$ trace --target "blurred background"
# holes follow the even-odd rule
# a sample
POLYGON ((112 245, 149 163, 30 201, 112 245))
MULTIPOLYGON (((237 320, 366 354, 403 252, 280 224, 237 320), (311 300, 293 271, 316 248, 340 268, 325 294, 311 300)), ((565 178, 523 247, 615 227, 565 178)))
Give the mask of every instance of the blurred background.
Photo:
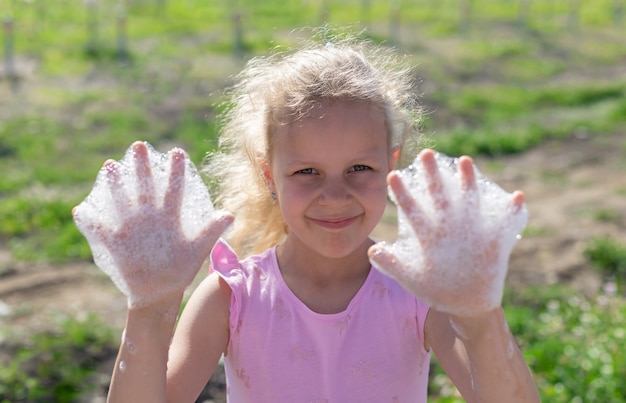
MULTIPOLYGON (((184 148, 198 166, 215 146, 224 89, 251 57, 298 42, 302 27, 347 26, 373 41, 395 47, 413 63, 425 113, 422 129, 426 145, 453 156, 472 154, 482 172, 508 190, 525 190, 531 221, 513 254, 504 300, 506 314, 546 402, 626 402, 626 308, 624 284, 626 273, 626 0, 112 0, 0 0, 1 35, 0 86, 0 402, 98 402, 104 399, 125 316, 125 299, 93 264, 89 247, 71 221, 71 211, 88 193, 104 160, 121 158, 133 140, 146 140, 163 153, 175 146, 184 148)), ((462 402, 434 359, 429 392, 433 402, 462 402)), ((219 369, 199 401, 224 402, 224 381, 219 369)), ((375 235, 383 240, 395 236, 395 212, 391 205, 375 235)))

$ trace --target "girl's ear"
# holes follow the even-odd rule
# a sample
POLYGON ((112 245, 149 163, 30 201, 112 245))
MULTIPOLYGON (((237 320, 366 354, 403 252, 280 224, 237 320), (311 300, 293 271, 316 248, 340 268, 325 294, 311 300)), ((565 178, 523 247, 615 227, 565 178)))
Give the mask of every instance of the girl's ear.
POLYGON ((390 150, 389 163, 389 171, 391 171, 395 168, 397 163, 398 163, 401 152, 401 150, 400 146, 395 146, 390 150))
POLYGON ((271 171, 271 167, 267 159, 264 155, 257 155, 257 161, 260 167, 263 178, 270 192, 275 192, 275 188, 273 180, 271 171))

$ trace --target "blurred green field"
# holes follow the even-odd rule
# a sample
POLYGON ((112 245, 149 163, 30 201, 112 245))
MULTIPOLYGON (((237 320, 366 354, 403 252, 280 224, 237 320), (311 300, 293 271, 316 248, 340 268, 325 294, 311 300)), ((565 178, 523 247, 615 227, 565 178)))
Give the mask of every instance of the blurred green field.
MULTIPOLYGON (((0 247, 8 249, 15 260, 59 263, 91 259, 90 249, 71 221, 70 210, 86 196, 104 159, 120 159, 133 140, 147 140, 163 152, 176 145, 185 149, 197 165, 216 144, 217 122, 223 90, 248 59, 276 47, 293 45, 300 34, 293 29, 324 24, 348 26, 373 40, 398 47, 414 64, 426 113, 423 128, 425 144, 451 155, 503 155, 523 152, 550 139, 611 136, 626 133, 626 2, 621 0, 387 0, 238 0, 228 1, 206 0, 0 0, 0 17, 3 23, 3 44, 0 65, 0 247)), ((543 397, 550 402, 588 401, 572 380, 575 371, 561 371, 568 382, 556 381, 545 374, 555 370, 537 355, 529 358, 540 377, 543 397)), ((622 363, 598 374, 612 392, 593 401, 613 402, 626 401, 626 387, 614 380, 625 379, 624 352, 608 351, 622 363)), ((536 322, 523 326, 534 315, 524 312, 525 299, 511 308, 511 315, 522 315, 519 332, 542 325, 536 322)), ((609 306, 619 313, 617 326, 626 327, 624 300, 618 296, 609 306)), ((439 402, 457 401, 433 385, 439 402)), ((548 357, 551 350, 528 334, 524 342, 542 345, 548 357)), ((601 306, 591 304, 598 317, 607 317, 601 306)), ((564 328, 576 327, 574 315, 564 328)), ((557 334, 551 332, 545 339, 558 341, 557 334)), ((623 331, 610 340, 624 341, 623 331)), ((544 294, 533 294, 538 300, 547 301, 544 294)), ((590 328, 594 336, 601 325, 590 328)))
POLYGON ((550 139, 577 135, 605 135, 623 131, 626 120, 624 21, 616 21, 613 1, 581 1, 574 24, 569 0, 535 4, 522 14, 521 1, 321 1, 211 2, 189 1, 1 1, 0 8, 5 23, 12 21, 12 55, 16 81, 6 74, 7 36, 5 28, 4 79, 0 94, 0 170, 1 214, 0 235, 7 240, 15 257, 27 260, 89 258, 89 252, 65 213, 84 197, 102 162, 108 158, 120 159, 126 147, 135 139, 147 140, 162 150, 176 144, 187 150, 197 164, 215 146, 216 116, 222 89, 249 58, 277 46, 291 45, 296 38, 289 36, 294 28, 325 23, 368 29, 364 34, 378 41, 396 45, 414 61, 426 111, 423 131, 428 144, 450 155, 517 153, 550 139), (234 17, 241 17, 241 28, 235 26, 234 17), (43 191, 47 197, 31 197, 43 191), (472 3, 471 13, 464 7, 472 3))

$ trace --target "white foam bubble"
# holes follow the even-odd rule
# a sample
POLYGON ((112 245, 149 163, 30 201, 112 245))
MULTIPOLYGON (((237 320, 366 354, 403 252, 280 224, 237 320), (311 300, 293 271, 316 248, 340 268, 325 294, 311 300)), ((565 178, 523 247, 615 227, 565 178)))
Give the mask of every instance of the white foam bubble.
POLYGON ((7 304, 0 300, 0 317, 4 316, 8 316, 11 315, 12 311, 11 307, 7 304))
MULTIPOLYGON (((509 255, 527 222, 527 213, 525 207, 516 212, 512 200, 512 195, 484 176, 474 167, 476 185, 474 189, 464 190, 457 160, 438 153, 434 156, 440 173, 441 184, 439 196, 433 196, 432 183, 419 157, 409 166, 400 172, 401 179, 419 207, 415 217, 408 217, 402 209, 398 208, 398 240, 391 245, 386 246, 402 264, 390 268, 380 267, 381 270, 400 280, 411 290, 432 307, 447 312, 470 315, 499 306, 506 276, 509 255), (412 222, 417 220, 422 223, 417 234, 412 222), (466 301, 465 307, 458 301, 466 301)), ((394 193, 390 192, 391 199, 396 202, 394 193)))
POLYGON ((176 285, 176 269, 160 262, 170 262, 177 234, 175 228, 180 228, 187 239, 194 239, 215 217, 216 212, 214 208, 207 188, 198 172, 186 153, 179 149, 171 150, 167 153, 160 153, 146 142, 152 179, 137 174, 136 157, 131 145, 121 160, 112 164, 105 164, 99 172, 91 192, 75 210, 74 219, 77 226, 89 242, 96 265, 108 275, 116 285, 129 299, 129 305, 141 305, 146 303, 146 295, 150 294, 153 300, 169 291, 168 284, 162 284, 157 288, 142 290, 141 295, 131 292, 130 280, 149 288, 150 282, 145 280, 156 271, 172 271, 172 287, 176 285), (142 219, 149 220, 156 217, 157 211, 164 208, 167 201, 166 193, 170 184, 170 176, 173 158, 179 158, 181 152, 184 156, 184 177, 177 176, 180 183, 182 195, 178 217, 158 216, 163 230, 158 229, 133 237, 116 236, 114 244, 111 240, 106 241, 103 236, 127 231, 130 222, 140 223, 142 219), (136 271, 133 278, 127 274, 121 275, 118 261, 120 258, 149 262, 150 272, 136 271), (122 256, 123 251, 134 251, 137 256, 122 256), (145 200, 146 194, 153 194, 152 202, 145 200), (120 231, 124 225, 124 231, 120 231))
POLYGON ((128 352, 132 355, 136 354, 137 352, 137 345, 131 339, 125 338, 124 342, 126 346, 128 352))

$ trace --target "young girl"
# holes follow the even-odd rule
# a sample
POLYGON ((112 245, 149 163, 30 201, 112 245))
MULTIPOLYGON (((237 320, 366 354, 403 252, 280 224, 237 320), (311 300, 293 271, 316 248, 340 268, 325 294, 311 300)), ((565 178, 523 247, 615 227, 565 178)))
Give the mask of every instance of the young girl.
MULTIPOLYGON (((398 67, 388 50, 349 40, 323 45, 311 45, 295 53, 253 59, 241 74, 221 137, 220 153, 212 157, 205 170, 219 185, 218 205, 234 214, 219 214, 193 239, 186 239, 180 226, 181 182, 184 175, 184 152, 175 149, 172 154, 170 182, 162 205, 155 200, 148 151, 144 143, 133 143, 140 206, 111 205, 128 210, 122 227, 112 230, 106 223, 82 221, 80 205, 73 212, 80 229, 105 241, 133 297, 108 396, 111 402, 193 402, 224 355, 229 402, 425 402, 431 349, 467 402, 539 402, 533 379, 508 329, 501 307, 484 302, 495 281, 490 267, 507 261, 509 252, 471 219, 466 220, 474 246, 452 260, 457 269, 472 273, 460 286, 414 274, 414 262, 444 274, 437 241, 455 235, 452 219, 431 222, 427 228, 418 204, 395 169, 405 140, 415 135, 419 112, 409 70, 398 67), (387 184, 392 189, 401 211, 408 217, 422 246, 409 260, 392 247, 377 243, 368 237, 381 218, 387 202, 387 184), (177 314, 186 288, 211 250, 211 273, 195 290, 178 321, 177 314), (163 250, 155 254, 143 240, 158 234, 163 250), (236 217, 227 241, 217 239, 236 217)), ((454 196, 446 192, 434 152, 426 149, 419 156, 434 206, 444 212, 454 196)), ((460 158, 461 193, 477 186, 471 158, 460 158)), ((118 194, 121 170, 115 161, 104 163, 113 195, 118 194)), ((517 191, 506 200, 510 217, 520 214, 524 196, 517 191)), ((462 246, 468 239, 451 239, 462 246)))

